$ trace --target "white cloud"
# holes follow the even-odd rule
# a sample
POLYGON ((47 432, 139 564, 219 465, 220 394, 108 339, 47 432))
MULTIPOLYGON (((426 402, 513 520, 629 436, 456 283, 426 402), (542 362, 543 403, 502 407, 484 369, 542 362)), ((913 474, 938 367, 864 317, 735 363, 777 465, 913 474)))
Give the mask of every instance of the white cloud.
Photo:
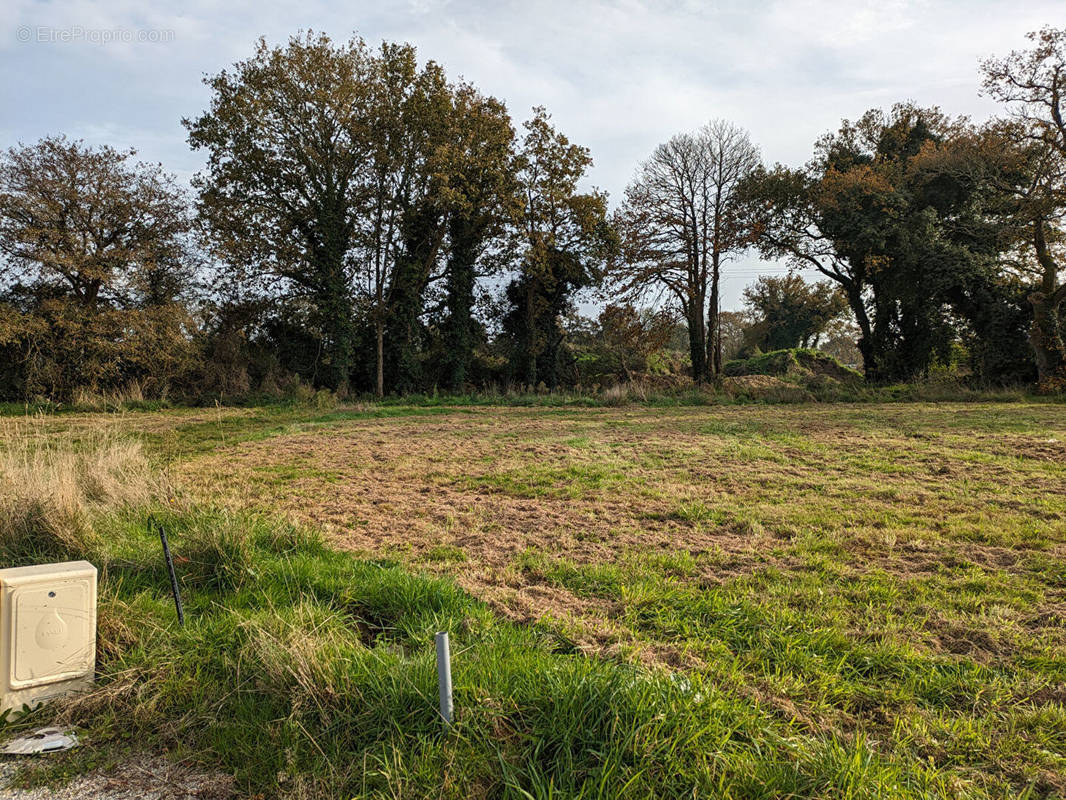
POLYGON ((0 66, 8 79, 0 87, 0 137, 8 144, 62 131, 122 147, 135 145, 145 159, 161 161, 184 178, 196 170, 202 158, 187 149, 180 119, 202 110, 209 99, 200 79, 248 55, 260 34, 277 43, 300 29, 314 28, 342 40, 356 31, 371 42, 400 38, 417 44, 421 53, 507 101, 518 121, 534 103, 546 105, 567 135, 591 148, 596 164, 591 179, 618 197, 640 160, 668 136, 722 116, 747 127, 769 161, 805 162, 818 135, 870 108, 908 99, 983 119, 996 109, 977 94, 979 59, 1024 45, 1024 32, 1061 21, 1061 1, 975 2, 968 0, 617 0, 506 0, 493 4, 469 0, 410 0, 388 4, 359 3, 193 0, 179 7, 131 0, 8 0, 0 6, 0 66), (174 31, 170 43, 19 42, 19 29, 43 27, 174 31))

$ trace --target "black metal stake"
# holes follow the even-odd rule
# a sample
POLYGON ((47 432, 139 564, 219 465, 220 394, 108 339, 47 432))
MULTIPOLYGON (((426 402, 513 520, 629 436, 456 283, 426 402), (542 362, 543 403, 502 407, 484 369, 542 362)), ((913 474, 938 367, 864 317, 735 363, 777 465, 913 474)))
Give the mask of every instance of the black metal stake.
POLYGON ((171 587, 175 603, 178 621, 180 626, 184 626, 184 615, 179 586, 177 580, 173 560, 171 554, 167 537, 164 527, 159 522, 152 520, 159 531, 165 559, 168 570, 171 587))

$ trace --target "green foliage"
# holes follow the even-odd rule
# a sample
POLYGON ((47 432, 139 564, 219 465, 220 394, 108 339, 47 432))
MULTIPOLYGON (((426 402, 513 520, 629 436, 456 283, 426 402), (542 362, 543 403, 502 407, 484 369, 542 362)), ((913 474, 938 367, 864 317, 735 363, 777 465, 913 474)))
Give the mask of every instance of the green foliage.
POLYGON ((169 303, 188 289, 190 270, 187 238, 191 225, 184 194, 160 166, 131 162, 136 150, 118 151, 109 146, 95 147, 60 136, 44 138, 35 144, 9 148, 0 159, 0 278, 5 284, 25 285, 32 289, 55 289, 91 309, 98 305, 153 306, 169 303))
POLYGON ((531 387, 542 381, 551 389, 562 383, 564 333, 560 319, 571 308, 573 293, 598 281, 601 266, 612 244, 612 235, 606 220, 606 197, 602 192, 578 193, 577 185, 593 162, 586 148, 573 144, 553 127, 544 108, 535 108, 533 117, 524 124, 526 131, 517 160, 517 178, 524 201, 518 226, 523 239, 523 253, 519 275, 507 286, 506 295, 510 307, 502 321, 511 345, 511 375, 515 382, 531 387))
POLYGON ((351 263, 348 254, 361 208, 357 201, 365 190, 358 179, 374 144, 366 138, 375 120, 374 89, 377 63, 363 42, 355 40, 337 47, 326 37, 309 34, 291 38, 286 47, 271 48, 261 39, 254 56, 205 81, 213 93, 210 110, 194 120, 185 120, 191 147, 207 151, 209 167, 194 182, 200 192, 199 209, 209 231, 213 248, 226 264, 228 281, 240 285, 245 293, 265 278, 282 279, 290 294, 305 298, 314 310, 313 324, 318 328, 325 352, 323 366, 329 386, 336 388, 347 383, 352 357, 351 263))
MULTIPOLYGON (((1002 160, 999 154, 975 145, 976 132, 965 120, 950 120, 939 111, 900 104, 887 114, 874 110, 821 139, 808 169, 793 171, 781 167, 759 173, 743 187, 750 212, 756 216, 761 250, 768 255, 790 258, 797 267, 815 267, 842 287, 860 331, 859 345, 867 378, 879 381, 908 379, 924 374, 937 359, 945 359, 957 334, 956 322, 946 309, 967 320, 972 333, 990 349, 1000 346, 1019 358, 1020 327, 996 324, 996 306, 1003 308, 997 318, 1018 314, 1016 297, 1005 291, 997 260, 1003 248, 1003 223, 997 216, 999 197, 996 188, 1002 160)), ((977 365, 987 368, 986 380, 1011 380, 1016 374, 995 371, 1003 362, 988 358, 977 365)))
POLYGON ((43 397, 76 402, 87 395, 125 395, 132 400, 144 399, 144 395, 164 395, 171 390, 179 391, 188 386, 196 368, 195 349, 185 333, 191 318, 185 308, 175 303, 141 309, 98 307, 89 309, 76 299, 62 297, 8 304, 0 297, 0 357, 5 359, 6 370, 0 366, 0 396, 24 399, 43 397))
POLYGON ((639 310, 630 305, 608 304, 595 320, 573 316, 567 320, 568 342, 575 354, 578 382, 583 385, 609 385, 616 382, 631 382, 641 379, 649 373, 671 374, 672 368, 668 347, 676 332, 677 322, 670 313, 648 309, 639 310))
POLYGON ((188 237, 191 224, 183 193, 160 167, 131 162, 135 151, 119 152, 110 147, 95 147, 53 136, 33 145, 11 148, 0 156, 0 398, 29 400, 37 395, 67 401, 79 392, 114 393, 130 389, 164 395, 171 384, 185 384, 193 367, 194 349, 187 332, 193 319, 182 302, 188 298, 192 276, 188 237))
POLYGON ((789 349, 763 354, 746 359, 737 359, 726 363, 724 370, 725 376, 756 375, 785 375, 799 370, 799 363, 793 351, 789 349))
MULTIPOLYGON (((0 156, 0 398, 112 407, 177 394, 199 401, 296 396, 302 383, 338 393, 460 392, 512 385, 534 390, 627 381, 610 402, 645 394, 638 372, 674 377, 687 370, 698 384, 721 371, 721 359, 757 351, 821 345, 885 385, 936 378, 947 364, 979 385, 1036 382, 1052 393, 1066 382, 1066 290, 1062 252, 1066 137, 1062 127, 1066 30, 1047 28, 1030 34, 1031 47, 982 64, 987 92, 1009 105, 1013 116, 981 126, 907 103, 869 112, 819 139, 805 168, 763 168, 746 131, 720 119, 657 146, 626 190, 625 203, 609 218, 605 193, 578 189, 593 162, 588 149, 569 142, 538 106, 518 142, 505 104, 425 61, 406 43, 339 42, 307 31, 276 47, 260 39, 252 56, 207 79, 211 105, 186 124, 189 144, 207 155, 196 208, 208 255, 200 275, 190 242, 194 220, 182 190, 157 166, 132 163, 134 153, 53 136, 0 156), (830 279, 808 287, 798 276, 762 279, 746 293, 750 314, 719 311, 720 264, 754 242, 764 254, 830 279), (607 277, 611 291, 598 333, 566 325, 579 293, 607 277), (659 347, 670 316, 688 347, 659 347), (846 302, 856 330, 837 319, 846 302), (657 311, 624 305, 651 302, 657 311)), ((838 390, 825 379, 810 391, 825 399, 838 390)))
POLYGON ((786 349, 728 362, 723 369, 726 376, 761 375, 786 376, 805 376, 824 375, 839 381, 855 383, 862 381, 862 374, 842 364, 832 357, 818 351, 809 349, 786 349))
POLYGON ((1003 212, 1012 226, 1013 240, 1026 256, 1020 270, 1032 285, 1027 299, 1033 316, 1029 334, 1039 383, 1052 392, 1066 384, 1066 327, 1061 310, 1066 304, 1066 265, 1060 245, 1066 235, 1061 224, 1066 205, 1066 131, 1063 98, 1066 94, 1066 30, 1047 27, 1027 34, 1032 44, 1029 50, 1015 51, 1003 59, 990 59, 982 64, 987 93, 1010 106, 1011 123, 990 126, 989 138, 994 148, 1007 154, 1009 169, 1003 191, 1009 199, 1003 212))
POLYGON ((442 323, 443 347, 441 384, 454 391, 460 390, 475 377, 471 372, 478 327, 473 317, 477 280, 481 274, 498 270, 500 265, 485 258, 487 248, 504 233, 507 221, 516 213, 517 188, 511 162, 513 156, 514 134, 505 105, 492 98, 484 98, 471 87, 462 86, 455 93, 455 113, 460 129, 460 162, 450 182, 458 189, 458 199, 450 218, 448 235, 450 247, 445 274, 445 300, 448 311, 442 323))
POLYGON ((753 346, 763 351, 815 346, 825 330, 848 310, 847 300, 838 287, 828 280, 808 285, 800 275, 791 274, 783 277, 762 277, 744 291, 745 302, 754 322, 746 337, 748 346, 753 346))

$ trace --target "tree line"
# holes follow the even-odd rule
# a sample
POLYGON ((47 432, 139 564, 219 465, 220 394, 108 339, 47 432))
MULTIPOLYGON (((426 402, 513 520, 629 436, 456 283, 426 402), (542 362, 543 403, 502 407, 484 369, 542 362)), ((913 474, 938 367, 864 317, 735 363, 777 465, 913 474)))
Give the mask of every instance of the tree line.
POLYGON ((516 126, 503 102, 419 59, 410 44, 339 42, 308 32, 276 47, 260 41, 251 57, 205 80, 212 93, 209 109, 184 122, 190 146, 207 158, 188 191, 159 166, 137 162, 135 153, 54 136, 9 149, 0 159, 0 398, 70 397, 78 388, 104 392, 134 383, 148 392, 233 396, 283 391, 299 383, 345 392, 407 393, 436 388, 456 392, 496 385, 552 388, 601 380, 630 380, 651 368, 713 382, 730 355, 825 343, 851 348, 869 381, 908 381, 961 356, 973 379, 988 383, 1038 382, 1051 391, 1066 386, 1064 276, 1066 29, 1031 33, 1031 47, 983 63, 984 91, 1004 103, 1005 116, 981 125, 908 103, 870 112, 819 139, 806 166, 765 165, 746 131, 721 119, 662 143, 639 168, 613 211, 604 192, 585 187, 592 154, 559 131, 544 107, 516 126), (762 278, 744 294, 748 313, 721 312, 721 279, 727 261, 750 250, 793 267, 793 275, 762 278), (607 303, 594 321, 575 313, 582 292, 607 303), (811 285, 798 271, 817 271, 823 279, 811 285))

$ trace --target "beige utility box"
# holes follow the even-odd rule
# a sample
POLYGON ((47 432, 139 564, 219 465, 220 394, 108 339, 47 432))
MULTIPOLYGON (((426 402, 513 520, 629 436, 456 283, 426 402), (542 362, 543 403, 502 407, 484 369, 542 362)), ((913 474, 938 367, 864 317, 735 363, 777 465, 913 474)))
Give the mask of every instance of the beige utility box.
POLYGON ((90 562, 77 561, 0 570, 0 711, 25 705, 34 706, 53 698, 90 685, 94 679, 96 630, 97 570, 90 562))

